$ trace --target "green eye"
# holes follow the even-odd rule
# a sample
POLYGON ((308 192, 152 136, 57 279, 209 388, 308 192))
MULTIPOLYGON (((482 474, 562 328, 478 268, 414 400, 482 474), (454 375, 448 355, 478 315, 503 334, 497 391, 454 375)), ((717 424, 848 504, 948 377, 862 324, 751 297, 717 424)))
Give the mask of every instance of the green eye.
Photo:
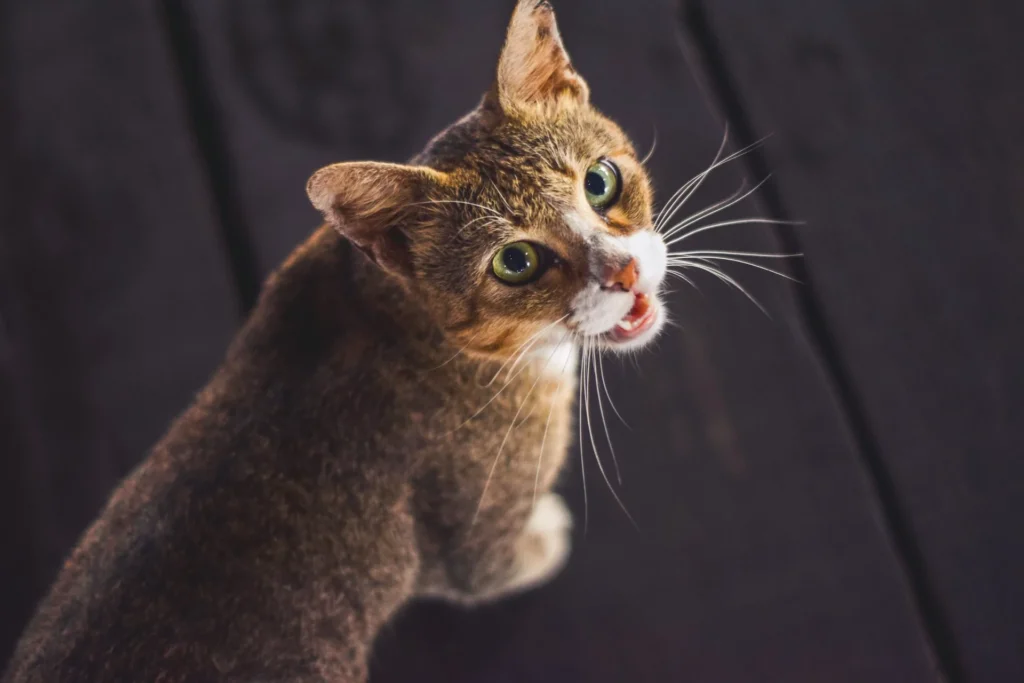
POLYGON ((607 160, 601 160, 593 165, 587 170, 584 180, 584 188, 587 199, 591 206, 598 210, 606 209, 618 199, 621 184, 619 170, 615 164, 607 160))
POLYGON ((535 278, 540 273, 540 257, 536 248, 528 242, 515 242, 502 247, 495 255, 492 260, 492 268, 495 275, 504 282, 510 284, 524 284, 535 278))

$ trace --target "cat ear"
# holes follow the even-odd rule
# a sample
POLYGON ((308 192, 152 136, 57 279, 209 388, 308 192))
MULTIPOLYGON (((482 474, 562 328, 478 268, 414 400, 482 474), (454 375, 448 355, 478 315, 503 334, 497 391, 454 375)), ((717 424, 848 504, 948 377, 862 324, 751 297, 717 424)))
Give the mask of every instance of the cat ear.
POLYGON ((547 1, 519 0, 512 18, 499 62, 495 92, 501 109, 507 113, 525 109, 555 109, 566 104, 585 104, 589 98, 589 89, 586 83, 576 72, 565 49, 558 30, 553 9, 547 1))
POLYGON ((320 211, 328 222, 385 270, 404 277, 412 275, 411 255, 409 250, 406 219, 411 205, 424 200, 431 188, 444 182, 444 174, 427 167, 371 162, 350 162, 330 165, 317 171, 307 183, 307 193, 314 207, 320 211))

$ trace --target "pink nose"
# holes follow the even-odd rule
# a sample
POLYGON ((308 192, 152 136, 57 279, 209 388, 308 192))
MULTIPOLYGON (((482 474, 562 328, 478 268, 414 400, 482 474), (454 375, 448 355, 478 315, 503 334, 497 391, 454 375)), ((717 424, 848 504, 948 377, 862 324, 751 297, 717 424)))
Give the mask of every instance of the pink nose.
POLYGON ((602 284, 602 288, 607 289, 618 289, 622 291, 631 291, 634 287, 638 278, 638 266, 635 258, 631 258, 627 264, 619 270, 607 276, 602 284))

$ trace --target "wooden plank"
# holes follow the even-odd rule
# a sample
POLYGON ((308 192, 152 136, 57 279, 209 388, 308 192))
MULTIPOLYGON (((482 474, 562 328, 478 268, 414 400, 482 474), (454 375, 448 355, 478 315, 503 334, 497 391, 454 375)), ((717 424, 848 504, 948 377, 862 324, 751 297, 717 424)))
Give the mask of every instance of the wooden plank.
POLYGON ((4 92, 0 147, 0 442, 3 464, 0 497, 3 502, 2 555, 13 564, 0 589, 0 661, 4 661, 32 606, 53 577, 60 561, 123 473, 137 462, 218 362, 238 315, 204 178, 183 113, 179 89, 158 14, 144 6, 112 2, 82 4, 45 2, 4 4, 0 12, 0 79, 4 92))
MULTIPOLYGON (((675 330, 640 360, 640 371, 609 361, 609 381, 631 429, 609 423, 625 479, 623 497, 642 529, 635 532, 596 476, 590 479, 590 528, 584 533, 579 469, 569 473, 566 487, 578 520, 573 559, 565 575, 537 593, 472 613, 431 605, 417 606, 385 635, 375 659, 375 680, 636 680, 935 681, 921 630, 838 407, 811 349, 787 286, 754 273, 744 279, 773 313, 773 322, 736 294, 703 281, 703 296, 680 289, 670 303, 682 330, 675 330)), ((323 163, 347 158, 406 159, 440 128, 473 106, 490 81, 512 3, 446 2, 425 7, 418 2, 237 2, 191 2, 222 108, 244 204, 262 261, 268 266, 283 257, 316 223, 301 190, 310 172, 323 163)), ((676 39, 672 3, 650 0, 625 9, 620 2, 558 1, 562 31, 579 70, 590 80, 596 102, 645 144, 656 126, 660 143, 651 165, 663 197, 710 161, 722 136, 686 70, 676 39)), ((754 229, 697 243, 765 251, 778 249, 768 233, 754 229)), ((705 203, 734 190, 739 176, 729 168, 709 182, 705 203)))
POLYGON ((974 3, 900 0, 704 0, 707 19, 756 135, 775 131, 766 164, 776 171, 784 209, 813 226, 798 233, 821 321, 831 329, 838 368, 849 377, 852 398, 864 408, 866 430, 897 493, 898 505, 919 545, 925 592, 934 593, 933 628, 951 632, 953 677, 978 682, 1024 680, 1024 544, 1021 521, 1024 510, 1024 426, 1019 413, 1024 401, 1024 313, 1019 300, 1024 288, 1024 272, 1016 261, 1024 250, 1024 128, 1024 92, 1019 85, 1024 53, 1018 30, 1024 23, 1024 4, 1011 0, 974 3))

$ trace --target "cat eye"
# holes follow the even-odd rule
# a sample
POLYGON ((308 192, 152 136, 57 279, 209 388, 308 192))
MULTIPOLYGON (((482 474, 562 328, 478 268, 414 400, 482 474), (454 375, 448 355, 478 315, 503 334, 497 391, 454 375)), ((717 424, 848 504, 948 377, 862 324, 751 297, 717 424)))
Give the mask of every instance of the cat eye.
POLYGON ((542 274, 541 268, 542 254, 540 250, 529 242, 516 242, 504 246, 495 255, 492 260, 492 269, 495 275, 506 284, 515 285, 526 284, 534 280, 542 274))
POLYGON ((586 197, 591 206, 597 210, 603 210, 608 208, 618 199, 621 188, 621 177, 618 167, 611 161, 602 159, 590 167, 587 171, 584 178, 584 188, 586 197))

